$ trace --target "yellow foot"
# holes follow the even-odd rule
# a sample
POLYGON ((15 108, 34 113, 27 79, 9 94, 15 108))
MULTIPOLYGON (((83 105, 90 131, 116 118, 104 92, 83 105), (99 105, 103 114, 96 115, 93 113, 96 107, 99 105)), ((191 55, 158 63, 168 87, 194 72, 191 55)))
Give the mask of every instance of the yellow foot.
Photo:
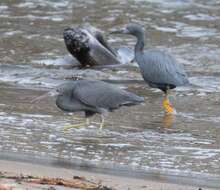
POLYGON ((171 114, 174 113, 174 109, 171 105, 168 99, 166 97, 163 101, 163 106, 165 110, 165 111, 167 114, 171 114))
POLYGON ((78 123, 80 124, 68 125, 63 128, 64 131, 68 130, 72 128, 79 128, 85 126, 85 123, 78 123))

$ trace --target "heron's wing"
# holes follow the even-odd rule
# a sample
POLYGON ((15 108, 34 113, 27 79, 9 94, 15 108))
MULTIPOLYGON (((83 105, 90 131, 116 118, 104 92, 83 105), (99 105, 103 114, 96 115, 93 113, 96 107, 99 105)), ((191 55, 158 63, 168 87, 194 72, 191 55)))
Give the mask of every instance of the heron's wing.
POLYGON ((171 84, 177 86, 183 85, 188 82, 187 77, 187 76, 183 68, 182 68, 178 65, 173 57, 169 54, 165 52, 157 50, 148 50, 143 53, 138 59, 139 59, 139 64, 143 77, 146 81, 150 83, 161 84, 171 84))
POLYGON ((101 81, 91 81, 83 80, 78 82, 77 86, 74 90, 74 97, 77 97, 80 101, 89 106, 93 107, 109 109, 115 109, 123 105, 129 105, 136 104, 142 102, 143 102, 143 98, 138 96, 134 94, 118 88, 116 88, 109 84, 101 81))

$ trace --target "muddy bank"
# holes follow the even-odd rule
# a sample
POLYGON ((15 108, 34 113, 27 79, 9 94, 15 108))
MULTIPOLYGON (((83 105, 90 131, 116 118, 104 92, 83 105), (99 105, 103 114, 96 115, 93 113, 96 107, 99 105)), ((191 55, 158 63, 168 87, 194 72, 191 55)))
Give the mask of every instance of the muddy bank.
POLYGON ((137 179, 124 177, 119 177, 108 175, 94 173, 82 171, 71 169, 57 168, 45 166, 24 163, 8 161, 4 161, 0 160, 0 170, 1 174, 0 183, 0 189, 2 190, 1 187, 7 188, 11 188, 12 190, 23 189, 35 190, 36 189, 65 189, 69 188, 85 190, 123 190, 127 189, 134 190, 178 190, 182 189, 187 190, 197 190, 201 188, 205 190, 216 190, 213 188, 204 188, 196 186, 183 185, 179 184, 167 183, 158 181, 137 179))

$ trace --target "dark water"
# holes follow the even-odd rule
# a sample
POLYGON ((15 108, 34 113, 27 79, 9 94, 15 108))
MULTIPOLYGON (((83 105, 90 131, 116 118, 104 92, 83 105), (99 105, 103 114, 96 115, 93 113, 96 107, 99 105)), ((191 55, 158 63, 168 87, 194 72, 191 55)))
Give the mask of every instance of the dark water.
MULTIPOLYGON (((106 164, 110 168, 116 168, 120 166, 160 174, 170 174, 179 176, 220 177, 220 57, 220 2, 213 0, 135 0, 109 1, 105 0, 89 1, 78 0, 74 1, 31 0, 5 1, 0 3, 0 100, 0 150, 4 152, 23 153, 61 159, 73 162, 77 160, 83 163, 90 163, 100 167, 106 164), (65 47, 62 37, 63 29, 68 26, 73 26, 87 22, 101 29, 107 34, 112 28, 121 27, 131 21, 139 23, 145 27, 146 35, 146 46, 165 49, 174 55, 180 63, 184 65, 189 75, 191 86, 178 88, 174 91, 171 99, 177 110, 177 115, 170 117, 164 116, 161 106, 162 92, 150 88, 142 82, 137 66, 130 64, 121 68, 95 70, 91 69, 81 70, 71 67, 72 60, 65 47), (43 101, 36 105, 30 104, 30 100, 64 81, 64 80, 73 76, 79 76, 89 79, 136 80, 140 82, 117 84, 117 86, 125 88, 145 97, 146 101, 143 105, 127 108, 123 108, 109 115, 102 133, 97 133, 97 124, 90 126, 63 132, 62 129, 66 124, 77 123, 84 118, 82 114, 67 115, 57 109, 52 98, 43 101)), ((135 39, 129 36, 114 36, 106 35, 113 47, 127 46, 132 48, 135 43, 135 39)), ((99 121, 98 115, 93 121, 99 121)))

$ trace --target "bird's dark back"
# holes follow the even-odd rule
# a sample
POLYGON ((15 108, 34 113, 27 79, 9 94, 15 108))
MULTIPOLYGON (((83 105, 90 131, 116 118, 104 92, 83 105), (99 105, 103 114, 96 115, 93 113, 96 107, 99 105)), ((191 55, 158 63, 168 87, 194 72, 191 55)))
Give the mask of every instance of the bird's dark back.
POLYGON ((140 103, 144 101, 144 99, 143 98, 138 96, 133 93, 117 88, 105 82, 100 81, 96 81, 80 80, 82 81, 78 81, 77 87, 75 89, 74 96, 78 97, 81 101, 87 105, 95 107, 98 107, 110 110, 116 109, 121 106, 126 105, 132 105, 140 103))
POLYGON ((176 60, 168 53, 160 50, 156 50, 152 49, 153 50, 148 50, 135 57, 138 63, 143 77, 148 84, 152 87, 154 87, 159 88, 159 87, 163 88, 164 85, 168 85, 172 88, 186 84, 188 81, 187 76, 184 70, 181 66, 177 64, 176 60))

